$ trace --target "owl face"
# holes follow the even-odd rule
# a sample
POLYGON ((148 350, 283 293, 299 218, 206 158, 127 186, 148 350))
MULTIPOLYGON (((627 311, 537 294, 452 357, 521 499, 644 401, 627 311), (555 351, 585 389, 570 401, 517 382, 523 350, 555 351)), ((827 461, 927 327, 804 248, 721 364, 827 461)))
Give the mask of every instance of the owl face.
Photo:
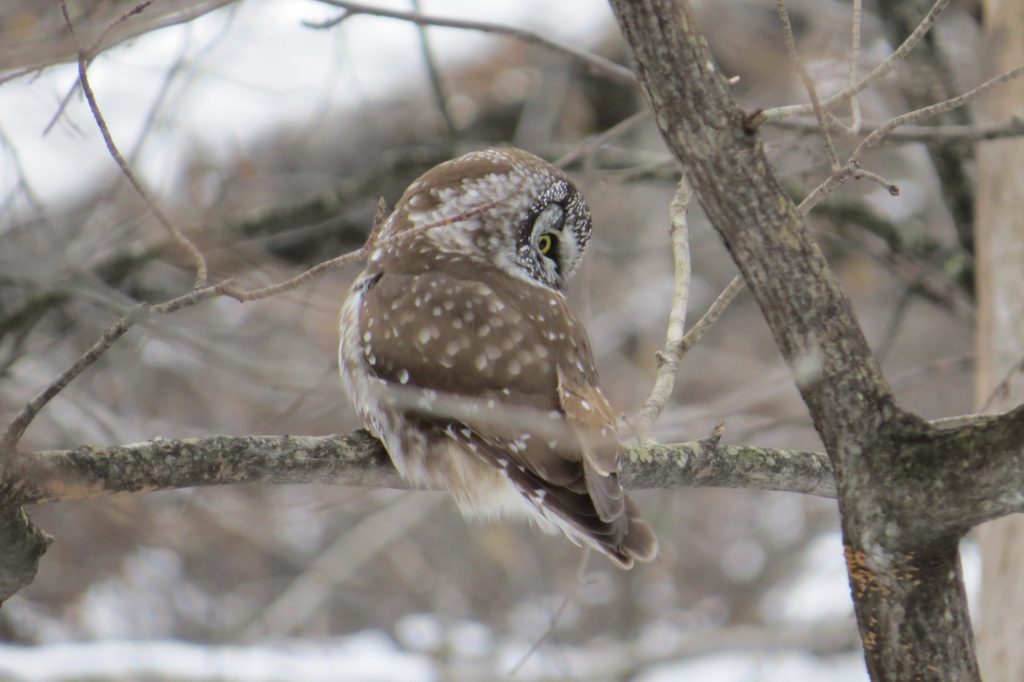
POLYGON ((559 171, 540 159, 524 151, 510 148, 497 148, 473 152, 433 168, 410 185, 381 231, 377 242, 383 244, 370 258, 382 259, 405 232, 421 233, 438 253, 456 255, 499 267, 515 277, 561 291, 580 263, 591 234, 591 217, 587 205, 571 181, 559 171))

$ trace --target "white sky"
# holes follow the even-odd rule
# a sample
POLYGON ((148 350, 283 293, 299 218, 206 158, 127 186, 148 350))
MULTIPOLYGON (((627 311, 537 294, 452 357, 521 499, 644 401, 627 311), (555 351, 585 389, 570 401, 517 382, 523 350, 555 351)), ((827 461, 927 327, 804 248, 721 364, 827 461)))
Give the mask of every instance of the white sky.
MULTIPOLYGON (((414 26, 405 22, 360 15, 327 32, 305 28, 301 21, 321 21, 339 15, 338 9, 306 0, 247 0, 187 24, 154 32, 100 55, 89 68, 90 80, 115 141, 124 153, 133 146, 169 68, 183 54, 188 54, 188 67, 175 81, 160 126, 150 137, 137 169, 158 191, 173 179, 183 149, 198 143, 213 153, 241 149, 262 132, 281 124, 309 121, 326 104, 336 105, 335 116, 373 99, 387 98, 403 82, 423 86, 425 73, 414 26)), ((86 191, 95 174, 114 168, 82 96, 76 96, 58 125, 46 137, 42 133, 77 76, 76 64, 48 68, 40 77, 28 77, 0 86, 0 128, 13 144, 33 190, 46 200, 86 191)), ((606 3, 595 0, 492 0, 486 3, 467 0, 424 0, 422 7, 428 14, 501 22, 542 32, 546 36, 586 46, 613 20, 606 3)), ((443 66, 479 53, 497 38, 477 32, 437 28, 431 31, 432 45, 443 66)), ((6 196, 16 179, 8 149, 0 153, 0 196, 6 196)), ((381 1, 377 5, 409 10, 409 1, 381 1)))

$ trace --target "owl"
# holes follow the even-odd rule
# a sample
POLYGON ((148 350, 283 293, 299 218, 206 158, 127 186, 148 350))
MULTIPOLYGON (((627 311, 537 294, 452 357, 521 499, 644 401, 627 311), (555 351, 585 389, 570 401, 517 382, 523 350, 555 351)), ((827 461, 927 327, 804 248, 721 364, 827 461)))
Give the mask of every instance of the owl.
POLYGON ((526 516, 548 532, 561 530, 572 541, 592 546, 626 569, 655 557, 658 545, 653 531, 621 487, 618 470, 622 447, 617 437, 615 415, 601 391, 586 331, 565 300, 564 286, 580 262, 591 233, 591 216, 582 196, 562 172, 536 156, 515 148, 494 148, 473 152, 436 166, 411 183, 371 242, 365 270, 354 280, 341 311, 339 365, 343 384, 365 427, 381 440, 400 474, 413 485, 448 489, 466 517, 526 516))

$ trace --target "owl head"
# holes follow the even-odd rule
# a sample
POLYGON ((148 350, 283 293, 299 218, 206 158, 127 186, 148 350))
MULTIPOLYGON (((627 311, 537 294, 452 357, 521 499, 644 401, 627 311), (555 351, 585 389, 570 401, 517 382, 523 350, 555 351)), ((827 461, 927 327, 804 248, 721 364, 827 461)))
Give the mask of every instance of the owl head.
MULTIPOLYGON (((437 250, 433 257, 461 257, 499 267, 510 275, 560 291, 579 265, 591 233, 591 219, 589 209, 576 188, 564 173, 539 157, 515 148, 491 148, 469 153, 434 167, 411 184, 382 228, 370 262, 386 257, 406 232, 423 247, 437 250)), ((408 254, 410 244, 401 249, 408 254)))

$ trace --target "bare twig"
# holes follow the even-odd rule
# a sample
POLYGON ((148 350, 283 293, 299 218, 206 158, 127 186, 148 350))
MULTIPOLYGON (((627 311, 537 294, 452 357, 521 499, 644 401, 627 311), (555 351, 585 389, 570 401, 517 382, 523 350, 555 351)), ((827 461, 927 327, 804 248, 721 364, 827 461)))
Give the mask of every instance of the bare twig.
POLYGON ((700 319, 686 334, 681 341, 679 347, 680 352, 683 356, 701 339, 706 332, 719 318, 738 293, 742 291, 745 285, 742 276, 737 275, 727 285, 700 319))
POLYGON ((321 263, 283 282, 253 290, 243 290, 233 286, 228 287, 224 293, 240 302, 247 302, 265 298, 291 290, 329 271, 366 258, 367 252, 365 247, 356 250, 321 263))
MULTIPOLYGON (((100 109, 87 76, 87 53, 82 49, 78 50, 78 63, 79 79, 90 109, 109 152, 126 178, 152 212, 178 245, 186 251, 194 263, 196 271, 194 289, 205 288, 207 281, 207 264, 201 251, 175 226, 138 179, 120 152, 114 141, 100 109)), ((74 29, 67 8, 66 0, 60 0, 62 13, 69 32, 74 36, 74 29)))
MULTIPOLYGON (((924 142, 960 142, 969 143, 1013 137, 1024 136, 1024 118, 1014 116, 1006 122, 998 124, 949 125, 927 126, 904 125, 886 135, 885 142, 911 143, 924 142)), ((819 126, 817 119, 803 118, 790 118, 770 122, 781 128, 810 132, 818 132, 819 126)), ((862 122, 860 129, 861 134, 869 135, 885 123, 874 123, 862 122)))
POLYGON ((841 166, 830 132, 830 126, 826 119, 826 114, 821 104, 815 84, 798 52, 785 0, 776 0, 777 10, 783 29, 784 38, 787 49, 796 67, 802 82, 809 96, 814 113, 818 121, 820 133, 824 141, 831 168, 835 172, 839 170, 841 166))
POLYGON ((305 22, 308 27, 320 29, 330 28, 355 15, 362 14, 392 18, 419 24, 457 29, 472 30, 505 35, 566 55, 589 71, 603 75, 620 82, 635 85, 636 78, 630 69, 597 55, 568 44, 558 42, 541 36, 531 31, 496 23, 430 16, 417 13, 387 9, 344 0, 319 0, 320 2, 347 10, 344 14, 332 20, 319 23, 305 22))
POLYGON ((393 542, 427 519, 430 511, 445 498, 438 496, 406 495, 361 519, 343 533, 328 547, 255 618, 245 626, 241 634, 243 640, 257 639, 268 635, 285 636, 310 620, 326 602, 326 598, 334 588, 348 580, 393 542))
MULTIPOLYGON (((931 9, 905 41, 887 58, 854 86, 846 88, 825 100, 821 104, 822 108, 827 111, 848 100, 870 87, 890 73, 901 60, 914 49, 914 48, 927 33, 948 5, 951 0, 937 0, 931 9)), ((791 105, 761 111, 750 119, 750 125, 756 127, 766 122, 788 117, 813 113, 813 105, 791 105)))
POLYGON ((568 606, 576 596, 584 583, 585 572, 591 555, 591 548, 584 546, 582 550, 572 586, 551 616, 549 626, 541 636, 537 638, 508 673, 510 677, 515 676, 532 655, 551 637, 568 606))
POLYGON ((392 242, 413 237, 425 231, 463 220, 488 210, 505 201, 504 199, 487 202, 461 213, 406 230, 380 241, 379 234, 385 222, 386 205, 382 197, 378 203, 378 208, 374 218, 374 226, 364 246, 356 250, 321 263, 292 278, 280 283, 254 290, 244 291, 233 285, 228 285, 223 292, 242 303, 269 297, 292 289, 331 270, 365 259, 373 249, 392 242))
MULTIPOLYGON (((91 60, 101 52, 137 36, 164 28, 184 24, 238 1, 236 0, 161 0, 144 15, 146 19, 127 22, 123 20, 137 15, 134 11, 139 5, 134 6, 105 27, 102 41, 94 41, 87 50, 91 60)), ((80 46, 58 40, 46 41, 34 41, 40 45, 25 49, 26 55, 17 62, 27 66, 4 72, 0 77, 0 85, 56 64, 74 60, 80 46)), ((0 71, 6 68, 0 64, 0 71)))
POLYGON ((900 190, 898 186, 885 178, 878 174, 856 166, 851 173, 851 177, 855 179, 866 179, 877 184, 887 190, 891 196, 900 196, 900 190))
POLYGON ((650 119, 652 115, 647 108, 630 116, 609 128, 584 140, 554 161, 553 165, 562 168, 574 162, 595 152, 609 142, 629 132, 642 123, 650 119))
MULTIPOLYGON (((853 89, 857 82, 858 67, 860 58, 861 44, 862 0, 852 0, 852 13, 851 50, 848 73, 848 88, 853 89)), ((851 119, 850 130, 852 134, 857 134, 860 130, 862 121, 860 104, 856 94, 850 97, 851 119)))
MULTIPOLYGON (((426 24, 417 24, 422 55, 427 69, 436 104, 443 120, 449 136, 454 138, 457 133, 457 129, 448 107, 447 96, 440 72, 430 42, 426 24)), ((421 14, 421 5, 420 0, 411 0, 414 13, 421 14)))
POLYGON ((963 105, 995 87, 1018 77, 1024 74, 1024 64, 988 80, 973 89, 955 97, 895 117, 873 131, 855 148, 845 165, 819 185, 800 203, 798 209, 803 216, 845 180, 858 173, 875 180, 860 169, 860 163, 865 152, 878 144, 894 130, 908 123, 920 121, 963 105))
POLYGON ((687 213, 692 196, 692 188, 684 175, 679 182, 677 191, 670 205, 670 231, 672 246, 674 279, 675 285, 670 310, 664 350, 657 354, 658 369, 654 386, 650 395, 643 404, 633 424, 642 441, 646 439, 649 431, 662 411, 673 390, 676 371, 682 355, 681 347, 684 336, 691 270, 687 213))
POLYGON ((12 452, 26 430, 40 410, 86 369, 93 364, 141 318, 151 312, 168 313, 193 305, 203 300, 223 294, 230 282, 225 282, 215 286, 193 290, 187 294, 158 305, 139 304, 103 332, 99 339, 69 367, 24 406, 6 428, 0 439, 0 453, 12 452))

